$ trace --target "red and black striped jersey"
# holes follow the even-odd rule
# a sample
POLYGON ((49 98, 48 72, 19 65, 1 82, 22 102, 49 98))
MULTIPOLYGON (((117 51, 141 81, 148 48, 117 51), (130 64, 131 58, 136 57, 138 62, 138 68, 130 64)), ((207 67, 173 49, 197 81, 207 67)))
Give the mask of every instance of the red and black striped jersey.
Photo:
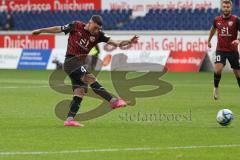
POLYGON ((238 47, 232 44, 233 41, 237 39, 239 28, 240 30, 240 21, 238 17, 233 15, 228 18, 223 18, 223 16, 217 16, 214 21, 213 27, 216 28, 218 33, 217 34, 218 41, 217 46, 217 51, 228 52, 236 52, 238 51, 238 47))
POLYGON ((63 32, 66 34, 70 33, 69 34, 67 50, 67 55, 71 55, 79 57, 81 57, 81 59, 85 59, 87 56, 90 50, 99 43, 102 42, 108 42, 110 38, 103 33, 105 32, 100 31, 97 35, 93 35, 88 31, 85 28, 85 26, 87 25, 80 21, 75 21, 71 23, 61 27, 62 32, 63 32))

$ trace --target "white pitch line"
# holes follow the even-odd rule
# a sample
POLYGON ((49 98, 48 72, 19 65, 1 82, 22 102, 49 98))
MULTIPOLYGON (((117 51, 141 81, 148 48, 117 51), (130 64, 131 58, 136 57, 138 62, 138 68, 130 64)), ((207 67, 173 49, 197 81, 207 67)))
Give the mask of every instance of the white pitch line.
POLYGON ((0 83, 5 83, 10 84, 14 83, 12 84, 47 84, 50 82, 47 80, 32 80, 22 79, 18 80, 8 79, 0 79, 0 83))
MULTIPOLYGON (((45 85, 41 84, 43 85, 29 86, 27 83, 26 85, 16 86, 0 86, 0 89, 17 89, 22 88, 26 89, 30 88, 28 89, 35 88, 50 88, 50 86, 49 85, 45 85)), ((193 84, 189 85, 185 84, 174 84, 175 87, 180 87, 178 86, 183 87, 191 87, 195 86, 196 87, 207 86, 211 87, 213 85, 209 84, 193 84)), ((232 85, 224 85, 223 87, 225 88, 232 87, 234 86, 232 85)), ((109 83, 107 82, 100 82, 103 84, 109 83)), ((59 85, 59 87, 61 87, 64 85, 59 85)), ((70 83, 67 85, 71 85, 70 83)))
POLYGON ((192 149, 207 148, 236 148, 240 147, 240 144, 232 144, 228 145, 216 145, 202 146, 186 146, 172 147, 168 147, 168 150, 172 150, 183 149, 192 149))
POLYGON ((62 154, 81 153, 87 153, 106 152, 118 152, 137 151, 151 151, 170 150, 176 150, 191 149, 210 148, 236 148, 240 147, 240 144, 232 144, 230 145, 222 145, 196 146, 178 146, 174 147, 156 148, 152 147, 146 148, 148 147, 140 148, 117 148, 109 149, 111 148, 105 149, 90 149, 72 150, 53 151, 25 151, 7 152, 0 152, 0 156, 5 156, 24 155, 37 155, 56 154, 62 154))
POLYGON ((17 89, 22 88, 27 89, 31 88, 29 89, 34 88, 50 88, 50 86, 48 85, 43 85, 41 86, 1 86, 0 88, 3 89, 17 89))

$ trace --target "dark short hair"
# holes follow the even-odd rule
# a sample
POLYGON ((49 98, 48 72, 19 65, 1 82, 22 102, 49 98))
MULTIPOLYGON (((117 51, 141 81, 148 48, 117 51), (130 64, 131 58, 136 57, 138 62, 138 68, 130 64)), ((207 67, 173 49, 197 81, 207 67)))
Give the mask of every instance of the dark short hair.
POLYGON ((232 1, 230 0, 222 0, 222 4, 232 4, 232 1))
POLYGON ((103 24, 103 20, 101 16, 99 15, 93 15, 91 18, 91 20, 100 26, 104 25, 103 24))

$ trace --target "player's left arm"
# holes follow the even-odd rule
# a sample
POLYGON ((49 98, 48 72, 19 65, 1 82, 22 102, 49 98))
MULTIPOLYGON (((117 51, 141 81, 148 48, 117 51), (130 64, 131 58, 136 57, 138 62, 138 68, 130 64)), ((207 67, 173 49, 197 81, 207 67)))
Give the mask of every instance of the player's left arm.
MULTIPOLYGON (((235 45, 239 45, 240 43, 240 36, 238 39, 233 41, 232 44, 235 45)), ((240 18, 239 16, 237 22, 238 20, 237 24, 237 28, 238 26, 237 31, 240 31, 240 18)))
POLYGON ((136 35, 133 36, 133 37, 127 40, 115 40, 109 39, 109 41, 107 43, 113 46, 119 47, 123 47, 128 46, 134 43, 137 43, 139 39, 140 38, 136 35))
POLYGON ((133 43, 137 43, 139 38, 137 35, 135 35, 131 38, 127 40, 113 40, 113 39, 102 32, 100 32, 99 41, 100 42, 104 42, 115 47, 122 47, 131 45, 133 43))

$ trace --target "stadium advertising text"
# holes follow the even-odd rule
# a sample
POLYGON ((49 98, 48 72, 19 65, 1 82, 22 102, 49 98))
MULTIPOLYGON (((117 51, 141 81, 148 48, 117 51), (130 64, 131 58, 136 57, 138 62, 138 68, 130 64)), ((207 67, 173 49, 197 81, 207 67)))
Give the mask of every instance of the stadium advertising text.
POLYGON ((50 49, 55 48, 55 36, 53 35, 42 35, 38 36, 26 35, 0 35, 0 48, 20 48, 37 49, 50 49))
POLYGON ((166 63, 166 66, 170 72, 199 72, 200 70, 200 68, 206 55, 206 52, 199 52, 193 51, 183 52, 177 51, 179 52, 171 52, 169 57, 166 63))
POLYGON ((221 3, 216 3, 215 0, 177 0, 173 1, 169 0, 160 0, 162 1, 156 0, 146 0, 148 1, 130 0, 131 1, 123 0, 117 1, 111 0, 103 0, 102 7, 104 9, 110 9, 114 10, 121 9, 131 9, 133 10, 133 14, 137 16, 146 14, 150 9, 181 9, 185 8, 186 9, 190 9, 199 8, 199 9, 203 8, 207 9, 208 8, 219 8, 219 4, 221 3))
POLYGON ((10 0, 6 0, 6 2, 1 0, 0 1, 1 6, 0 11, 27 11, 25 12, 32 11, 49 11, 49 10, 53 11, 56 10, 54 11, 62 10, 60 11, 67 10, 97 10, 101 9, 101 1, 99 0, 54 0, 13 0, 15 1, 10 0))
POLYGON ((0 49, 0 69, 16 69, 21 55, 22 49, 0 49))
POLYGON ((133 10, 133 15, 143 15, 147 13, 151 9, 180 9, 184 8, 187 9, 200 8, 198 9, 205 8, 219 8, 219 3, 215 3, 215 0, 178 0, 174 1, 164 0, 158 1, 160 0, 151 0, 145 1, 133 0, 129 1, 125 0, 118 1, 110 0, 40 0, 5 0, 7 1, 0 0, 0 12, 7 11, 27 11, 25 12, 32 11, 54 11, 62 10, 60 11, 67 10, 103 10, 107 9, 110 10, 125 9, 129 9, 133 10))
MULTIPOLYGON (((208 51, 208 46, 207 39, 204 37, 184 36, 144 36, 144 37, 140 39, 139 43, 135 44, 133 44, 131 48, 127 49, 129 50, 138 51, 140 50, 145 51, 143 50, 150 51, 199 51, 204 52, 208 51)), ((107 52, 113 51, 113 48, 107 45, 104 45, 103 48, 104 51, 109 51, 107 52)), ((121 38, 120 36, 116 38, 121 38)))

